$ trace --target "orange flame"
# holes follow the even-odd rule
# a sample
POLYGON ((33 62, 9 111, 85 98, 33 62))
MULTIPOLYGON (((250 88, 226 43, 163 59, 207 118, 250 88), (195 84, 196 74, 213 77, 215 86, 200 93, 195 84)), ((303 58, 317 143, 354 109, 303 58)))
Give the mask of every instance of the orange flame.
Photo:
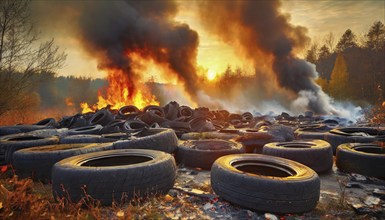
POLYGON ((105 91, 99 89, 98 96, 98 102, 94 105, 90 105, 85 102, 81 103, 82 113, 92 112, 109 106, 109 108, 114 109, 119 109, 124 106, 129 105, 134 105, 140 109, 141 109, 148 105, 159 105, 159 103, 156 99, 154 95, 152 95, 149 89, 145 84, 137 83, 136 88, 133 92, 133 94, 129 94, 130 81, 127 74, 126 74, 121 70, 110 70, 107 77, 109 84, 105 91))

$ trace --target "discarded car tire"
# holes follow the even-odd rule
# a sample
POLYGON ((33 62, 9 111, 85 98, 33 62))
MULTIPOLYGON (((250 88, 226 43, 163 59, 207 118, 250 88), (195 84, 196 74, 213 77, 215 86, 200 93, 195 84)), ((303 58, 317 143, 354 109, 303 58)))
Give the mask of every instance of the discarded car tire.
POLYGON ((321 140, 297 140, 289 142, 279 142, 269 143, 263 146, 263 154, 273 156, 280 157, 296 161, 307 166, 311 168, 318 173, 325 172, 331 169, 333 165, 333 151, 330 144, 328 142, 321 140))
POLYGON ((63 144, 51 145, 39 147, 34 147, 20 150, 14 153, 13 158, 13 165, 18 175, 23 178, 30 177, 35 180, 39 180, 45 182, 49 182, 51 179, 51 174, 53 165, 57 162, 61 160, 69 157, 88 153, 101 151, 112 150, 112 143, 93 144, 87 143, 79 143, 75 144, 63 144))
POLYGON ((48 118, 44 119, 34 124, 34 125, 38 125, 45 126, 48 128, 52 128, 57 127, 57 123, 55 119, 53 118, 48 118))
POLYGON ((110 122, 114 120, 114 118, 113 114, 109 111, 105 109, 104 109, 97 111, 91 118, 89 123, 91 124, 89 125, 94 125, 98 124, 104 126, 110 123, 110 122))
POLYGON ((174 131, 170 129, 154 128, 156 129, 147 129, 142 132, 142 136, 135 139, 118 141, 113 144, 114 149, 145 149, 156 150, 165 152, 169 153, 173 153, 177 149, 178 143, 178 139, 174 131))
POLYGON ((220 131, 218 132, 213 131, 215 132, 191 132, 183 134, 180 139, 183 140, 191 140, 210 139, 214 139, 229 140, 233 138, 239 137, 239 132, 235 133, 225 132, 220 131))
POLYGON ((150 150, 129 149, 127 150, 115 150, 91 153, 71 157, 60 161, 53 166, 52 177, 53 194, 56 199, 69 196, 70 201, 76 202, 83 198, 85 193, 95 199, 100 200, 103 205, 109 205, 115 201, 129 200, 135 197, 141 197, 156 194, 165 194, 173 187, 176 175, 176 166, 173 157, 169 154, 162 152, 150 150))
POLYGON ((319 128, 313 128, 316 129, 315 131, 311 131, 312 130, 310 127, 309 129, 303 130, 304 129, 295 131, 297 139, 319 139, 327 141, 332 147, 334 156, 336 154, 336 150, 339 145, 346 143, 370 143, 375 141, 379 139, 378 138, 369 134, 368 136, 362 135, 357 135, 356 131, 361 130, 361 132, 370 131, 371 129, 367 130, 364 128, 356 128, 355 132, 354 132, 350 129, 354 129, 354 128, 347 128, 333 129, 329 131, 321 132, 316 131, 319 128), (353 132, 344 132, 348 130, 353 132))
POLYGON ((320 191, 320 180, 317 174, 311 169, 306 166, 291 160, 271 156, 255 154, 237 154, 224 156, 216 160, 213 165, 211 171, 211 185, 215 193, 224 199, 230 202, 246 208, 258 211, 277 213, 297 213, 308 212, 315 208, 319 199, 320 191))
POLYGON ((99 134, 103 128, 104 127, 98 124, 97 124, 95 125, 91 125, 79 127, 68 130, 68 134, 70 135, 87 134, 99 134))
POLYGON ((0 141, 0 164, 8 164, 12 162, 12 157, 14 152, 21 149, 38 146, 43 146, 47 145, 56 144, 59 142, 59 138, 54 136, 50 137, 45 137, 23 134, 18 134, 14 135, 11 135, 4 137, 0 141))
POLYGON ((345 172, 363 174, 361 175, 376 177, 381 179, 385 179, 385 174, 384 170, 385 166, 385 149, 377 144, 371 143, 348 143, 340 145, 337 149, 336 158, 336 164, 339 169, 345 172))
POLYGON ((223 140, 215 139, 208 139, 204 140, 193 140, 187 141, 179 145, 175 157, 177 162, 189 167, 201 168, 206 170, 210 170, 212 165, 216 159, 220 158, 219 157, 231 154, 235 154, 244 153, 244 150, 241 144, 235 142, 223 140))

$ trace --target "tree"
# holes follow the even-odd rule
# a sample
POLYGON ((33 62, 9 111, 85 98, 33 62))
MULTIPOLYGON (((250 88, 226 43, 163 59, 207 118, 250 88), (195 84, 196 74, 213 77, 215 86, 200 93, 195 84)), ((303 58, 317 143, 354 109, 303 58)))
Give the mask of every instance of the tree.
POLYGON ((337 56, 331 76, 329 83, 329 91, 332 96, 337 99, 340 100, 347 98, 349 94, 348 90, 349 88, 348 82, 349 80, 349 75, 345 59, 342 53, 341 53, 337 55, 337 56))
POLYGON ((356 47, 357 47, 356 38, 355 34, 349 29, 347 29, 344 34, 343 34, 336 47, 336 51, 339 52, 344 52, 347 48, 356 47))
POLYGON ((332 32, 328 32, 330 33, 326 35, 324 39, 324 43, 326 44, 323 44, 327 47, 330 52, 332 52, 334 50, 335 42, 335 38, 333 33, 332 32))
POLYGON ((313 43, 309 50, 308 49, 306 55, 305 59, 309 62, 314 63, 316 63, 317 59, 317 55, 318 45, 315 43, 313 43))
POLYGON ((331 55, 331 53, 328 47, 324 44, 319 50, 318 56, 318 60, 320 60, 325 59, 331 55))
POLYGON ((385 27, 383 23, 379 21, 377 21, 371 26, 369 31, 366 35, 366 47, 373 50, 381 50, 385 45, 385 27))
POLYGON ((54 45, 54 39, 39 44, 40 40, 39 34, 35 29, 31 21, 30 10, 30 0, 1 0, 0 3, 0 91, 0 116, 9 110, 26 107, 23 101, 25 96, 29 94, 29 92, 35 83, 41 79, 40 73, 52 73, 63 66, 66 56, 63 52, 59 52, 59 48, 54 45))

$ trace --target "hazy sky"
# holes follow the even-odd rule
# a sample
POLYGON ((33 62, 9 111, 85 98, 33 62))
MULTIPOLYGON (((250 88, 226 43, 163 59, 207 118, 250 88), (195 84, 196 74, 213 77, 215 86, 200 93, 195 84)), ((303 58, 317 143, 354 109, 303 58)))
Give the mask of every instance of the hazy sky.
MULTIPOLYGON (((352 1, 346 0, 283 0, 281 12, 291 14, 291 24, 305 26, 308 30, 308 35, 315 41, 322 42, 324 36, 331 32, 335 35, 335 44, 346 29, 350 28, 358 37, 362 36, 367 32, 370 25, 379 20, 384 23, 385 15, 385 0, 362 1, 356 0, 352 1)), ((228 64, 245 68, 246 64, 241 60, 235 50, 204 31, 195 12, 195 9, 201 0, 195 1, 184 0, 179 2, 181 7, 175 20, 188 24, 199 33, 200 42, 197 61, 199 65, 205 68, 212 74, 216 72, 223 72, 228 64)), ((43 34, 48 37, 54 37, 58 45, 65 50, 68 55, 66 65, 63 69, 59 70, 59 75, 71 75, 91 77, 95 78, 104 76, 103 72, 97 69, 97 63, 93 58, 88 56, 82 51, 81 46, 71 34, 58 31, 58 32, 47 33, 43 34)))

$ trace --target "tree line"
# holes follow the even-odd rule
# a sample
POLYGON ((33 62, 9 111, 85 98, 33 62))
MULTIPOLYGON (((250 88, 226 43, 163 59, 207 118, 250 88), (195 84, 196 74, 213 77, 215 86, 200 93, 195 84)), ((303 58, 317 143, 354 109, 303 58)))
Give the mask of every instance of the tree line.
POLYGON ((316 65, 316 69, 319 74, 318 83, 322 88, 336 100, 348 100, 372 104, 383 103, 385 95, 385 29, 384 24, 380 21, 375 21, 368 29, 362 38, 358 39, 357 35, 350 29, 347 29, 335 45, 334 41, 334 37, 332 33, 328 34, 324 39, 322 43, 316 42, 311 45, 306 54, 306 60, 316 65))

